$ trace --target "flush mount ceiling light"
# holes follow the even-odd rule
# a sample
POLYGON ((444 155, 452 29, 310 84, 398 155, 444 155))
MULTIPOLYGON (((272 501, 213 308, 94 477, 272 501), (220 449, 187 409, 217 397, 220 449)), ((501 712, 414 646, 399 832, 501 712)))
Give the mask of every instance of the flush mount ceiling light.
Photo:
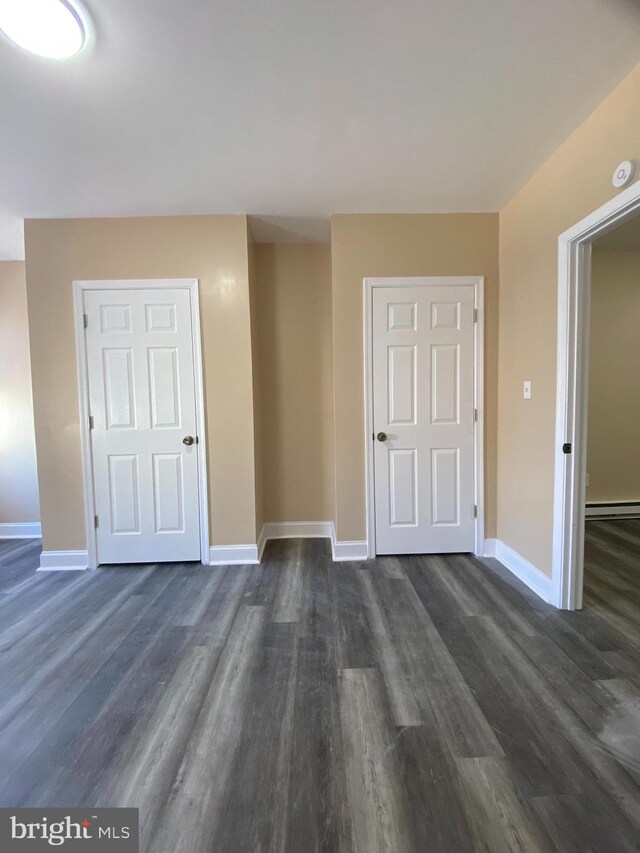
POLYGON ((61 60, 70 58, 78 54, 86 44, 86 28, 78 11, 68 0, 0 0, 0 31, 9 39, 22 48, 34 54, 51 59, 61 60))

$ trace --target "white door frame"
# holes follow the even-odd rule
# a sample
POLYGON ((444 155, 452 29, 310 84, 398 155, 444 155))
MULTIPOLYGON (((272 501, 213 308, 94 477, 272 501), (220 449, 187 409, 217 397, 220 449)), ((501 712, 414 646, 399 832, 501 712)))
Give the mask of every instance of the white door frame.
POLYGON ((364 371, 365 397, 365 449, 367 551, 369 559, 376 556, 374 460, 373 430, 373 339, 372 334, 373 290, 380 287, 404 287, 413 286, 438 287, 465 286, 474 288, 474 303, 477 320, 474 324, 474 408, 478 411, 474 429, 475 476, 474 495, 477 512, 475 523, 475 536, 474 555, 483 556, 485 552, 484 539, 484 276, 440 276, 435 277, 385 277, 367 278, 363 279, 364 371))
POLYGON ((585 525, 588 388, 591 242, 640 212, 640 182, 636 182, 566 231, 558 239, 558 297, 557 376, 552 577, 555 604, 562 609, 578 609, 582 607, 584 560, 584 529, 585 525), (562 447, 566 444, 571 445, 571 452, 565 453, 562 447))
POLYGON ((203 373, 198 279, 129 279, 125 280, 93 280, 73 281, 73 295, 80 425, 86 535, 88 555, 88 568, 98 568, 97 536, 94 524, 95 506, 94 484, 89 419, 90 411, 86 340, 84 322, 84 292, 91 290, 183 289, 189 292, 190 297, 196 409, 198 474, 200 541, 200 559, 203 564, 209 565, 208 490, 203 373))

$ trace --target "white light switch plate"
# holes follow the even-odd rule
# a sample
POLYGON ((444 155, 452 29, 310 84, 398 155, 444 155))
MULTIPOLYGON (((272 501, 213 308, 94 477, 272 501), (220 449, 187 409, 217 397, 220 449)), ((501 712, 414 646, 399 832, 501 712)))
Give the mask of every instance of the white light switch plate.
POLYGON ((524 399, 531 399, 531 382, 532 381, 528 380, 523 382, 523 395, 524 399))

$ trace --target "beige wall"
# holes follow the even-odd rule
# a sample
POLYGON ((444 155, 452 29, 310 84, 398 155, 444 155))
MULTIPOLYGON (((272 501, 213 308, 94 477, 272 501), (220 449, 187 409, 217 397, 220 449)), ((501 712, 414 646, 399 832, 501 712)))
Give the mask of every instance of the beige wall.
POLYGON ((557 239, 560 234, 616 194, 611 185, 612 169, 623 159, 640 159, 640 69, 639 65, 572 135, 556 151, 500 214, 500 332, 498 464, 498 537, 547 574, 551 575, 556 370, 557 278, 557 239), (522 397, 522 382, 527 378, 533 381, 533 397, 526 402, 522 397))
POLYGON ((248 263, 250 307, 253 391, 253 404, 254 420, 253 424, 254 442, 255 490, 255 541, 257 542, 265 520, 264 511, 264 479, 262 447, 263 443, 262 404, 263 397, 260 374, 260 341, 258 289, 257 248, 249 227, 248 232, 248 263))
POLYGON ((334 367, 336 520, 338 541, 365 540, 365 473, 363 353, 363 278, 379 276, 485 275, 485 422, 486 536, 493 536, 495 529, 495 482, 498 312, 498 214, 478 214, 336 215, 332 219, 333 310, 334 367))
POLYGON ((25 222, 26 263, 36 435, 44 544, 46 550, 85 549, 72 288, 73 279, 100 279, 197 277, 200 282, 209 474, 211 542, 218 545, 255 543, 253 405, 246 216, 200 216, 123 219, 33 220, 25 222))
POLYGON ((40 516, 38 498, 29 348, 25 270, 25 263, 17 261, 0 262, 0 523, 22 523, 37 522, 40 516))
POLYGON ((593 251, 592 262, 587 469, 589 473, 588 502, 640 501, 640 252, 621 252, 593 251))
POLYGON ((258 352, 260 396, 261 451, 264 483, 264 517, 267 522, 332 520, 334 515, 331 289, 331 255, 329 246, 300 244, 262 244, 256 246, 256 303, 258 323, 258 352))

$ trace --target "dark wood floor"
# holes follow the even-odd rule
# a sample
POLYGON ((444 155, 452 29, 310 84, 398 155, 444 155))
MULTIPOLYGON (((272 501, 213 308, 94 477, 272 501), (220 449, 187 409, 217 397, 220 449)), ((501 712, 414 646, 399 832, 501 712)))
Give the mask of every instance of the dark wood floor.
POLYGON ((636 851, 640 834, 640 758, 638 751, 640 692, 640 522, 588 524, 585 611, 562 614, 543 604, 496 564, 463 557, 382 558, 370 563, 332 564, 328 544, 320 539, 270 542, 261 567, 200 568, 192 565, 111 568, 87 573, 35 573, 37 544, 0 541, 0 805, 48 806, 126 805, 140 807, 142 850, 152 853, 357 851, 361 853, 424 851, 636 851))

